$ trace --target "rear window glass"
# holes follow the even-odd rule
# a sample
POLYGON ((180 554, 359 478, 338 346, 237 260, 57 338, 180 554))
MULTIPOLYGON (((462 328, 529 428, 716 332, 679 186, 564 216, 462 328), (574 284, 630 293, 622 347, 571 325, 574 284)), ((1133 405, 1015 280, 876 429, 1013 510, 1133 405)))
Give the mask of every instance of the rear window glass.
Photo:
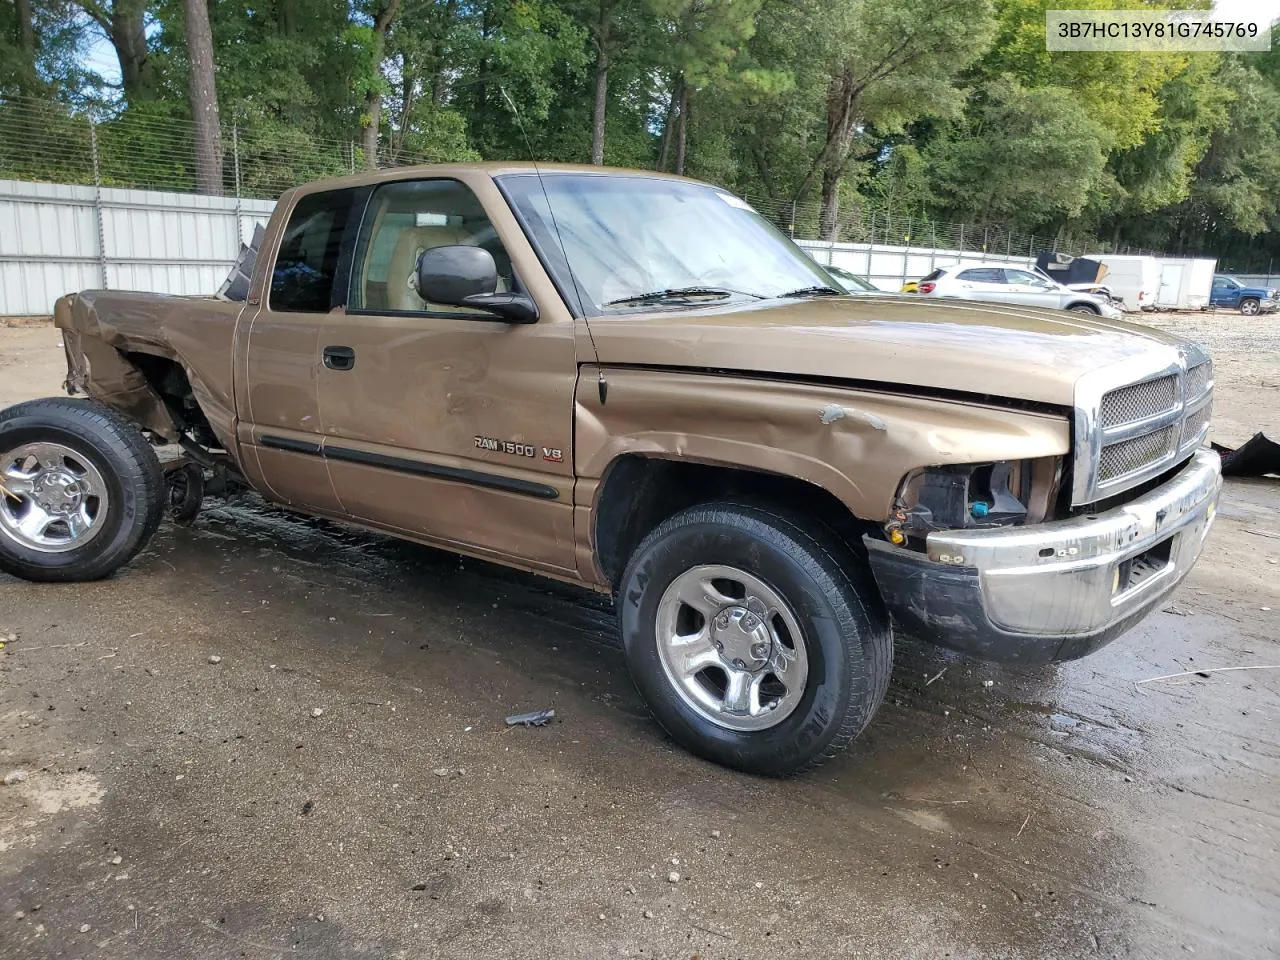
POLYGON ((939 269, 936 269, 922 278, 920 282, 924 282, 935 281, 943 275, 943 270, 939 269))
POLYGON ((343 236, 351 209, 353 194, 352 190, 340 190, 307 195, 298 201, 287 224, 272 275, 270 308, 277 311, 308 312, 327 312, 332 306, 334 280, 337 272, 343 236))

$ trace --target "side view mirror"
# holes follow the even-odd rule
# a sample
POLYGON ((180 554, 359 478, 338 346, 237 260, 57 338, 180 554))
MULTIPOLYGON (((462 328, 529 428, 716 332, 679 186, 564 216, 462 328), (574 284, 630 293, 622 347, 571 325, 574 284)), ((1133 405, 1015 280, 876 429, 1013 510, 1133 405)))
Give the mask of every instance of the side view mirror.
POLYGON ((529 323, 537 321, 538 313, 535 302, 523 293, 496 293, 498 283, 497 268, 492 254, 484 248, 470 245, 449 245, 426 249, 418 259, 416 276, 419 296, 429 302, 488 310, 511 322, 529 323))

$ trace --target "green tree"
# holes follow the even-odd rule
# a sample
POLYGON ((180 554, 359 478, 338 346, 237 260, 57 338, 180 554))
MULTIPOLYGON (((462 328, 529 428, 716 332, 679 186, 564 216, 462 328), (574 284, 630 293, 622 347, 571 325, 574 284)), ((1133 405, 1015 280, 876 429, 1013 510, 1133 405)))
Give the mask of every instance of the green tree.
POLYGON ((1080 216, 1105 171, 1107 132, 1070 90, 1058 87, 1023 88, 1010 77, 989 82, 976 92, 964 116, 945 126, 945 135, 933 138, 923 153, 924 165, 930 172, 931 192, 941 213, 955 219, 1032 229, 1056 217, 1080 216))
POLYGON ((77 0, 77 4, 100 30, 113 47, 119 64, 125 100, 130 104, 154 100, 160 94, 156 76, 161 68, 154 55, 146 34, 146 18, 148 10, 148 0, 77 0))
MULTIPOLYGON (((463 8, 455 53, 456 74, 452 81, 454 105, 467 117, 471 146, 486 158, 529 157, 517 112, 536 154, 558 160, 555 154, 543 152, 551 142, 564 142, 566 116, 551 111, 566 87, 581 91, 588 59, 586 31, 556 4, 539 0, 481 0, 463 8)), ((585 131, 575 123, 574 140, 585 140, 585 131)))
POLYGON ((959 107, 961 99, 952 82, 957 73, 982 53, 992 37, 994 25, 988 0, 960 4, 950 0, 843 0, 813 8, 811 0, 801 0, 796 9, 803 12, 806 25, 797 53, 807 49, 825 69, 825 119, 809 168, 794 193, 802 197, 816 179, 820 182, 822 203, 820 234, 824 239, 834 238, 838 228, 841 185, 859 142, 875 143, 869 132, 894 133, 916 117, 947 115, 959 107))
POLYGON ((650 0, 658 21, 653 37, 656 60, 667 77, 666 105, 658 163, 659 169, 668 169, 669 162, 677 174, 685 172, 691 114, 695 96, 712 88, 731 89, 740 78, 733 68, 745 64, 742 54, 755 31, 761 0, 650 0))

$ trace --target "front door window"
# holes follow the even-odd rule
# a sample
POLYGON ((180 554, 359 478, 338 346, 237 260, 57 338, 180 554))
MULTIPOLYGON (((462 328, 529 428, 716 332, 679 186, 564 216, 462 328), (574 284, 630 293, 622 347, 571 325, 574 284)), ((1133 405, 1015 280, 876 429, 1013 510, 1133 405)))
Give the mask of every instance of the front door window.
POLYGON ((424 302, 417 289, 417 261, 425 250, 440 246, 465 245, 482 247, 492 253, 499 273, 498 293, 513 289, 512 263, 474 192, 458 181, 446 179, 398 182, 382 186, 374 192, 357 245, 348 304, 349 312, 461 315, 486 314, 480 309, 424 302))

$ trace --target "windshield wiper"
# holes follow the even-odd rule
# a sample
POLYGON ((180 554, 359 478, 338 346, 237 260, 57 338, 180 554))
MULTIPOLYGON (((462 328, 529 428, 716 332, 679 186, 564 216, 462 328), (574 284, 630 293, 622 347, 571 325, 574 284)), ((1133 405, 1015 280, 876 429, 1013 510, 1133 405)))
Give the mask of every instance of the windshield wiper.
POLYGON ((807 296, 843 296, 847 295, 847 291, 840 290, 830 286, 824 285, 818 285, 799 289, 778 295, 781 298, 789 298, 807 296))
POLYGON ((765 299, 762 295, 729 288, 698 286, 680 288, 673 288, 636 295, 608 302, 603 306, 640 305, 696 296, 715 297, 721 299, 736 295, 749 297, 755 299, 765 299))

